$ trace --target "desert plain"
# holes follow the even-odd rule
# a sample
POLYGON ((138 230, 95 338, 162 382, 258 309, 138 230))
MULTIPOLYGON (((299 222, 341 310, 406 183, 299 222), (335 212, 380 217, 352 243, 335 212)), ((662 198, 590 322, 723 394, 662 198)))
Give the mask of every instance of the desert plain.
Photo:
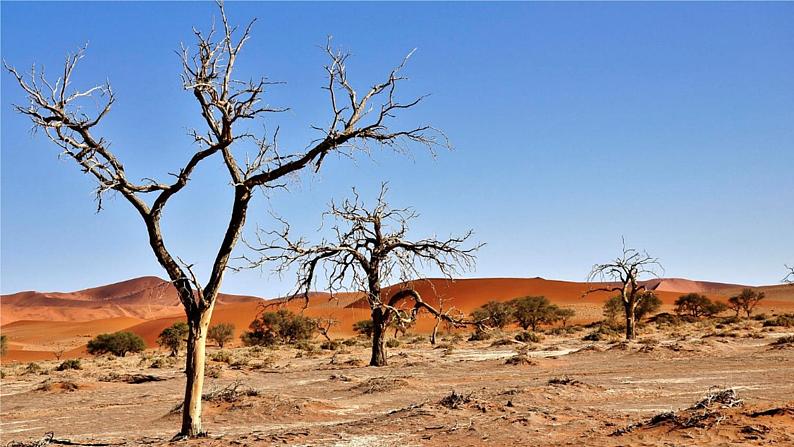
MULTIPOLYGON (((9 338, 9 350, 2 360, 0 435, 3 445, 166 445, 444 446, 517 445, 550 446, 794 445, 794 328, 764 323, 794 310, 794 287, 783 285, 761 287, 767 296, 751 319, 714 318, 679 324, 641 323, 637 340, 626 342, 619 333, 592 337, 607 294, 582 295, 588 284, 535 278, 515 279, 427 280, 413 284, 428 300, 468 312, 491 300, 504 301, 523 295, 543 295, 557 305, 574 309, 577 314, 563 331, 558 325, 540 327, 536 343, 515 340, 519 328, 494 329, 486 340, 469 340, 471 329, 443 327, 436 344, 431 346, 428 335, 435 321, 427 314, 406 334, 397 334, 388 351, 389 366, 369 368, 369 339, 352 331, 352 323, 368 318, 369 310, 359 295, 313 294, 307 303, 293 301, 286 306, 300 313, 337 320, 328 335, 338 342, 335 349, 322 349, 319 335, 307 346, 243 347, 237 338, 223 349, 209 345, 203 414, 207 438, 171 442, 178 428, 184 387, 184 353, 175 359, 155 344, 159 332, 183 318, 174 290, 164 280, 148 277, 71 293, 24 292, 1 297, 2 333, 9 338), (95 335, 120 330, 136 332, 148 343, 147 351, 122 357, 87 355, 84 344, 95 335), (80 369, 57 370, 65 359, 80 358, 80 369)), ((649 285, 662 300, 661 312, 672 312, 674 300, 683 293, 698 292, 720 301, 738 291, 742 286, 663 278, 649 285)), ((249 297, 222 295, 212 321, 233 323, 239 336, 265 302, 278 307, 284 303, 249 297)))

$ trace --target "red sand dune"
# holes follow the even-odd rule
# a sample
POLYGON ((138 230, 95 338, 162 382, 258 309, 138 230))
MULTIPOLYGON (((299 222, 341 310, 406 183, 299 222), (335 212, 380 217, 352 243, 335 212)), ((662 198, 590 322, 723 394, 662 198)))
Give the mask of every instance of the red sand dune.
MULTIPOLYGON (((63 358, 84 355, 86 340, 100 333, 129 330, 142 336, 149 346, 156 346, 156 338, 163 329, 177 321, 184 321, 184 315, 173 288, 165 281, 152 276, 70 293, 50 293, 24 292, 0 297, 2 332, 10 337, 10 352, 3 360, 32 360, 53 357, 53 350, 68 349, 63 358)), ((435 306, 442 302, 445 309, 452 307, 467 313, 491 300, 504 301, 527 295, 542 295, 559 305, 576 309, 578 322, 594 321, 601 317, 601 305, 612 294, 607 292, 592 293, 583 297, 583 293, 598 284, 549 280, 538 278, 484 278, 458 280, 434 279, 418 280, 411 283, 427 302, 435 306)), ((356 321, 369 318, 369 307, 360 293, 337 294, 333 299, 326 293, 312 293, 307 303, 300 299, 284 303, 283 299, 265 301, 252 297, 221 295, 213 315, 212 323, 227 322, 236 326, 235 342, 265 304, 274 308, 283 305, 312 317, 332 318, 338 322, 331 331, 334 336, 349 336, 356 321)), ((669 310, 675 299, 683 293, 696 292, 721 300, 740 290, 744 286, 677 279, 662 279, 648 282, 669 310)), ((767 292, 767 298, 763 303, 764 311, 778 311, 791 312, 794 308, 794 286, 765 286, 757 289, 767 292)), ((413 330, 420 332, 428 331, 435 321, 424 315, 413 330)), ((398 285, 385 289, 387 295, 405 285, 398 285)))
MULTIPOLYGON (((68 293, 26 291, 0 297, 2 308, 0 315, 0 326, 19 320, 80 321, 88 321, 121 317, 129 317, 143 319, 152 319, 170 315, 180 312, 182 308, 177 296, 175 288, 168 281, 155 277, 142 277, 113 284, 68 293)), ((218 304, 242 302, 256 302, 260 298, 222 294, 218 298, 218 304)))

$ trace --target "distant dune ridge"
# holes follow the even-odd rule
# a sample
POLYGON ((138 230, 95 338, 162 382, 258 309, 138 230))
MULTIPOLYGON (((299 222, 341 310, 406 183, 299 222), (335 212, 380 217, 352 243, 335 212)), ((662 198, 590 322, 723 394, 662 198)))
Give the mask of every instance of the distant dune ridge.
MULTIPOLYGON (((43 292, 27 291, 1 296, 2 309, 0 313, 0 326, 19 320, 82 321, 120 317, 129 317, 143 319, 153 319, 172 315, 181 312, 182 308, 175 289, 169 282, 155 276, 147 276, 74 292, 43 292)), ((217 298, 220 305, 234 303, 260 301, 255 297, 222 294, 217 298)))
MULTIPOLYGON (((64 359, 84 354, 86 340, 101 333, 127 330, 140 334, 150 346, 156 346, 156 339, 161 330, 175 322, 185 319, 173 285, 163 279, 149 276, 74 292, 39 292, 29 291, 0 296, 0 330, 9 337, 9 354, 6 359, 19 360, 52 359, 54 351, 65 350, 64 359)), ((611 294, 602 292, 581 296, 591 286, 584 282, 557 281, 540 278, 488 278, 451 280, 430 278, 410 282, 429 304, 437 306, 442 302, 445 309, 452 307, 466 313, 491 300, 504 301, 527 295, 542 295, 559 305, 576 309, 575 322, 588 322, 601 318, 601 305, 611 294)), ((301 311, 312 317, 332 318, 338 322, 331 331, 337 336, 350 336, 353 322, 369 318, 369 306, 361 293, 342 293, 331 297, 329 293, 313 292, 306 303, 301 299, 290 301, 287 306, 297 312, 301 311)), ((654 290, 668 309, 679 295, 692 292, 701 293, 723 301, 746 286, 675 278, 662 278, 646 281, 648 288, 654 290)), ((284 303, 283 299, 265 300, 257 297, 220 294, 213 316, 213 323, 224 322, 234 323, 236 330, 235 338, 246 328, 263 306, 271 306, 275 309, 284 303)), ((791 311, 794 307, 794 287, 782 285, 759 287, 768 295, 763 305, 765 309, 791 311)), ((427 316, 419 319, 414 330, 418 332, 429 331, 435 321, 427 316)), ((386 290, 387 294, 404 286, 400 284, 386 290)))

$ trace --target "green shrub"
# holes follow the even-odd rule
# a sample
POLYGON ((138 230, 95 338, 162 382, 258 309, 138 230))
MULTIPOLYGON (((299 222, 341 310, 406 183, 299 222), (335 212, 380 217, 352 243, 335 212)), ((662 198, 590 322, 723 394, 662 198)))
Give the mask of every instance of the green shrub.
POLYGON ((538 343, 542 340, 541 336, 533 332, 524 331, 516 335, 515 338, 517 341, 527 343, 538 343))
POLYGON ((232 323, 220 323, 210 327, 208 331, 208 338, 213 341, 222 349, 226 343, 232 340, 233 338, 235 327, 232 323))
POLYGON ((233 357, 230 352, 222 350, 212 353, 209 358, 213 361, 218 362, 230 364, 233 360, 233 357))
POLYGON ((110 334, 101 334, 88 342, 87 349, 90 354, 97 355, 101 355, 106 353, 110 353, 116 356, 124 357, 128 353, 135 353, 143 351, 146 347, 144 340, 139 336, 131 332, 122 331, 110 334))
POLYGON ((514 312, 514 308, 512 304, 504 302, 490 301, 472 312, 471 315, 473 319, 493 327, 501 329, 507 326, 512 320, 514 312))
POLYGON ((167 367, 171 365, 171 363, 163 357, 158 357, 153 360, 149 366, 149 368, 157 369, 167 367))
POLYGON ((471 334, 471 335, 468 339, 468 341, 482 341, 490 339, 492 335, 490 332, 478 330, 471 334))
POLYGON ((512 307, 512 314, 519 326, 526 331, 529 327, 533 331, 537 330, 537 326, 543 324, 552 324, 560 319, 560 308, 550 302, 545 296, 525 296, 525 297, 517 298, 509 302, 512 307))
POLYGON ((783 314, 771 319, 764 321, 763 326, 766 327, 774 326, 790 328, 788 327, 794 327, 794 314, 783 314))
POLYGON ((292 312, 287 309, 280 309, 276 312, 262 312, 249 326, 249 330, 241 334, 241 339, 246 346, 271 346, 278 343, 293 344, 311 339, 317 328, 315 320, 292 312))
POLYGON ((70 359, 63 361, 57 368, 56 366, 56 371, 62 371, 74 369, 74 370, 78 370, 82 369, 81 364, 81 359, 70 359))
POLYGON ((25 368, 23 374, 38 374, 42 372, 42 367, 36 363, 34 362, 30 362, 25 368))
POLYGON ((170 354, 172 357, 176 357, 180 348, 186 341, 189 330, 188 325, 184 322, 177 322, 166 328, 158 335, 157 342, 159 346, 164 347, 170 350, 170 354))
POLYGON ((371 338, 373 334, 374 330, 374 325, 372 320, 361 320, 353 324, 353 328, 354 332, 358 333, 358 334, 366 336, 367 338, 371 338))
POLYGON ((340 346, 340 343, 334 340, 326 340, 320 344, 320 348, 324 350, 338 350, 340 346))

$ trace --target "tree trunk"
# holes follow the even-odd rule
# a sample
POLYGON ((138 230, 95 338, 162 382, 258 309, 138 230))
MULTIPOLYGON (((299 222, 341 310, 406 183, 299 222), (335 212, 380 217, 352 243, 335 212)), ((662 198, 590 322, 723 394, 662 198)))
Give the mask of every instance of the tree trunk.
POLYGON ((634 306, 625 305, 626 315, 626 340, 632 340, 636 337, 635 325, 635 321, 634 306))
POLYGON ((372 310, 373 331, 372 348, 372 358, 371 356, 370 366, 387 366, 387 356, 385 343, 386 333, 386 319, 383 310, 378 308, 372 310))
POLYGON ((438 330, 441 320, 437 319, 432 331, 430 339, 431 345, 436 345, 437 340, 437 336, 438 330))
POLYGON ((186 384, 182 418, 182 426, 179 436, 192 438, 203 435, 201 420, 202 393, 204 378, 207 333, 214 305, 214 299, 210 307, 202 312, 197 310, 195 315, 191 315, 188 319, 189 331, 187 343, 186 374, 186 384))

